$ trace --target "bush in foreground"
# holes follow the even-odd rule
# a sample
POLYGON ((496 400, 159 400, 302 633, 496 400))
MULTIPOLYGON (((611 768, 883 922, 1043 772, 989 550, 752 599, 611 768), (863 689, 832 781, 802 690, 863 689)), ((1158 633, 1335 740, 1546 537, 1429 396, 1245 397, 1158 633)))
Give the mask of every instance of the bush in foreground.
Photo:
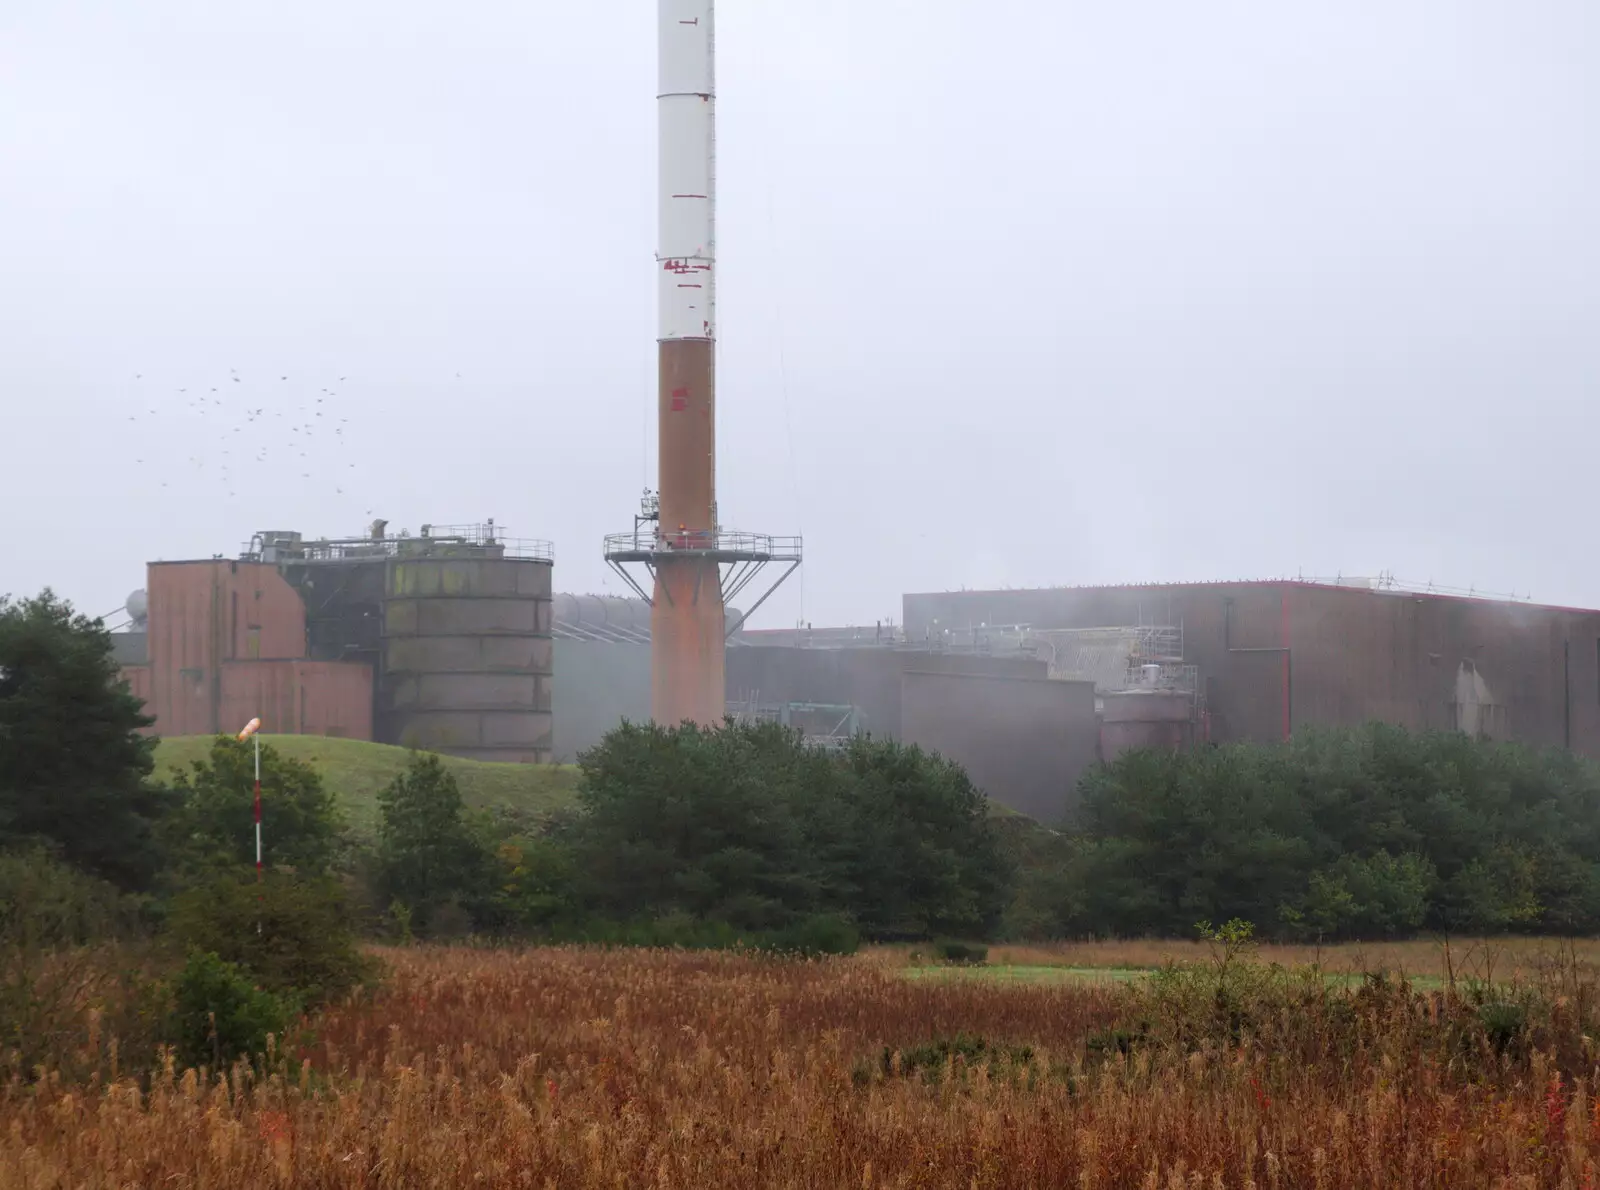
POLYGON ((281 1038, 295 1014, 292 1004, 258 987, 241 968, 210 953, 194 952, 173 981, 172 998, 173 1006, 168 1035, 179 1063, 185 1067, 205 1065, 220 1071, 239 1058, 265 1053, 271 1036, 281 1038))
POLYGON ((286 873, 270 872, 259 883, 251 870, 241 869, 221 874, 180 894, 174 901, 170 924, 172 938, 186 952, 210 953, 237 967, 270 993, 291 997, 309 1008, 356 988, 373 973, 373 964, 359 952, 350 924, 343 890, 331 877, 302 879, 286 873))
POLYGON ((19 948, 25 951, 73 946, 125 938, 140 930, 139 903, 112 885, 62 861, 55 852, 45 847, 37 846, 0 853, 0 948, 19 948))
MULTIPOLYGON (((172 786, 180 804, 165 827, 170 848, 180 864, 185 881, 203 880, 211 872, 254 861, 254 744, 219 735, 203 761, 194 761, 189 771, 175 775, 172 786)), ((263 832, 267 843, 266 861, 270 866, 292 868, 306 875, 328 872, 342 841, 343 823, 334 794, 324 786, 320 773, 308 763, 280 754, 271 744, 261 744, 263 832)))

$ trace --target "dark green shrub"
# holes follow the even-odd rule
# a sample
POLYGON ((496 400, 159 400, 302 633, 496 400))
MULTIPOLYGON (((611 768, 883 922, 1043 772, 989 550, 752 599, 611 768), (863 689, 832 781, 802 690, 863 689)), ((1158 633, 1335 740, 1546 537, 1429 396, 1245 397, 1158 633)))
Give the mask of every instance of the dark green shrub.
POLYGON ((1130 1027, 1110 1028, 1093 1033, 1085 1040, 1086 1053, 1091 1056, 1108 1057, 1113 1054, 1130 1055, 1137 1049, 1149 1043, 1151 1037, 1148 1024, 1142 1022, 1130 1027))
POLYGON ((731 949, 749 937, 725 922, 701 920, 688 913, 675 911, 657 917, 615 921, 604 918, 593 918, 556 928, 553 936, 559 941, 615 946, 651 947, 674 949, 731 949))
MULTIPOLYGON (((892 742, 858 739, 839 754, 808 747, 797 733, 774 724, 728 724, 715 728, 623 725, 580 758, 582 814, 568 832, 573 899, 594 914, 622 922, 676 912, 704 922, 724 922, 749 943, 781 936, 813 917, 838 915, 872 938, 918 938, 941 932, 988 935, 1008 900, 1011 859, 989 820, 987 802, 959 767, 929 753, 892 742)), ((545 881, 556 892, 565 882, 545 881)))
POLYGON ((293 1004, 258 987, 242 969, 212 953, 194 952, 173 982, 173 1005, 169 1038, 183 1066, 207 1065, 217 1070, 238 1058, 256 1056, 266 1051, 269 1035, 281 1037, 293 1017, 293 1004))
POLYGON ((488 904, 494 877, 492 857, 469 828, 456 778, 434 753, 413 752, 407 770, 378 793, 380 816, 376 857, 376 889, 382 903, 401 903, 411 911, 411 927, 422 936, 442 938, 470 934, 477 923, 489 924, 490 915, 483 909, 474 915, 468 907, 488 904))
POLYGON ((858 1086, 876 1078, 919 1077, 930 1082, 940 1080, 948 1067, 958 1080, 973 1068, 987 1065, 992 1075, 1032 1069, 1036 1060, 1032 1046, 993 1043, 980 1036, 958 1034, 953 1037, 940 1039, 908 1048, 883 1047, 876 1062, 859 1062, 851 1074, 858 1086))
POLYGON ((1477 1018, 1485 1039, 1496 1054, 1513 1053, 1525 1048, 1529 1027, 1529 1013, 1527 1007, 1521 1004, 1504 1002, 1494 1002, 1481 1005, 1477 1010, 1477 1018))
POLYGON ((1443 731, 1413 732, 1381 723, 1361 727, 1299 730, 1287 744, 1233 744, 1176 754, 1137 749, 1089 770, 1080 781, 1073 845, 1061 855, 1038 854, 1050 877, 1030 873, 1009 927, 1023 934, 1053 928, 1060 934, 1178 935, 1199 915, 1246 917, 1276 934, 1310 939, 1402 937, 1427 929, 1484 934, 1507 932, 1594 933, 1600 919, 1600 765, 1573 755, 1443 731))
POLYGON ((110 884, 62 861, 51 851, 41 846, 0 854, 0 947, 51 948, 126 938, 137 931, 140 922, 137 902, 110 884))
POLYGON ((0 846, 46 842, 68 863, 131 891, 148 889, 166 864, 160 837, 174 800, 166 790, 150 782, 156 740, 140 733, 153 723, 121 676, 110 635, 101 622, 78 614, 47 589, 35 598, 17 601, 0 594, 0 846))
MULTIPOLYGON (((204 879, 211 873, 254 861, 254 745, 224 736, 215 739, 206 760, 193 762, 189 772, 175 774, 171 784, 181 804, 165 825, 171 847, 182 864, 186 879, 204 879)), ((334 794, 325 787, 320 773, 308 763, 281 755, 271 744, 261 744, 262 807, 266 863, 270 868, 289 867, 302 874, 326 874, 341 848, 343 824, 334 794)))
POLYGON ((988 950, 987 946, 954 940, 939 940, 934 945, 934 951, 941 961, 962 965, 981 965, 986 963, 988 950))
POLYGON ((185 891, 175 899, 171 916, 171 934, 186 950, 213 953, 249 973, 263 988, 275 994, 294 993, 309 1008, 349 991, 372 974, 373 964, 358 952, 341 887, 330 878, 302 879, 281 872, 271 872, 259 883, 252 872, 246 870, 225 874, 185 891))
POLYGON ((0 949, 0 1083, 14 1077, 30 1082, 43 1070, 70 1083, 115 1066, 126 1071, 151 1069, 166 1035, 170 1013, 170 984, 159 977, 158 956, 144 947, 112 943, 47 951, 12 948, 0 949))
POLYGON ((852 954, 859 948, 860 936, 849 921, 837 915, 814 914, 779 930, 739 929, 725 921, 700 919, 680 910, 655 917, 619 922, 599 917, 559 926, 551 932, 556 941, 593 944, 695 950, 742 950, 811 957, 852 954))
POLYGON ((812 957, 827 955, 847 955, 855 953, 860 944, 860 934, 850 922, 839 916, 818 914, 808 917, 790 927, 774 932, 757 944, 763 949, 812 957))

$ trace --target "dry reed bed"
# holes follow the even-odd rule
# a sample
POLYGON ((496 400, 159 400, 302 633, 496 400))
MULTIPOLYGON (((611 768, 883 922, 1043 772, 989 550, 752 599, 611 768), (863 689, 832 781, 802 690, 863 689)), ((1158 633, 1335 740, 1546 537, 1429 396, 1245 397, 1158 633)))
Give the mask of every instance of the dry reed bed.
POLYGON ((857 960, 801 965, 732 956, 554 950, 494 953, 436 948, 395 954, 383 993, 327 1012, 304 1062, 259 1082, 242 1069, 213 1080, 171 1071, 146 1094, 126 1078, 72 1088, 54 1080, 0 1090, 0 1190, 52 1187, 750 1186, 1405 1187, 1595 1187, 1600 1124, 1582 1085, 1562 1086, 1536 1059, 1531 1069, 1473 1084, 1450 1079, 1434 1064, 1306 1070, 1262 1054, 1212 1053, 1152 1063, 1147 1057, 1082 1069, 1085 1037, 1116 1017, 1118 989, 906 981, 857 960), (984 1071, 927 1082, 899 1077, 858 1085, 851 1070, 882 1045, 909 1045, 962 1031, 1035 1045, 1049 1071, 1032 1086, 984 1071))

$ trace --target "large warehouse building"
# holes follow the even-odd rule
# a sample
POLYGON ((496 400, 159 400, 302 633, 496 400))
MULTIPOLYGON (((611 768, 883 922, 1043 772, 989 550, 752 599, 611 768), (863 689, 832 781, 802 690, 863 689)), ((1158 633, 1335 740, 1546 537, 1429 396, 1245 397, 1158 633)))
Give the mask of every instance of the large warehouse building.
POLYGON ((1305 725, 1352 725, 1376 719, 1416 729, 1453 729, 1537 745, 1562 746, 1600 758, 1600 612, 1400 588, 1375 579, 1337 582, 1275 581, 908 594, 903 598, 904 634, 928 642, 985 642, 990 649, 1024 646, 1052 659, 1052 673, 1074 674, 1093 658, 1087 643, 1121 632, 1126 639, 1165 642, 1151 682, 1193 689, 1197 730, 1213 741, 1271 741, 1305 725))

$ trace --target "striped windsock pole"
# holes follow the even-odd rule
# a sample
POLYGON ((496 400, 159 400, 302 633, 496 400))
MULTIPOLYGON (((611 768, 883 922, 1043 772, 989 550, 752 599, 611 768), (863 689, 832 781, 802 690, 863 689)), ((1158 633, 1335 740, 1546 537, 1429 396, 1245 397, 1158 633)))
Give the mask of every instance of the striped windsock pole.
POLYGON ((261 805, 260 743, 258 734, 254 739, 254 820, 256 855, 256 869, 258 881, 262 878, 262 828, 261 805))
MULTIPOLYGON (((254 808, 255 862, 258 886, 263 876, 261 777, 261 759, 259 731, 262 721, 258 718, 253 718, 238 735, 240 742, 251 737, 254 741, 254 808)), ((259 903, 261 896, 258 890, 258 933, 262 932, 259 918, 259 903)))

